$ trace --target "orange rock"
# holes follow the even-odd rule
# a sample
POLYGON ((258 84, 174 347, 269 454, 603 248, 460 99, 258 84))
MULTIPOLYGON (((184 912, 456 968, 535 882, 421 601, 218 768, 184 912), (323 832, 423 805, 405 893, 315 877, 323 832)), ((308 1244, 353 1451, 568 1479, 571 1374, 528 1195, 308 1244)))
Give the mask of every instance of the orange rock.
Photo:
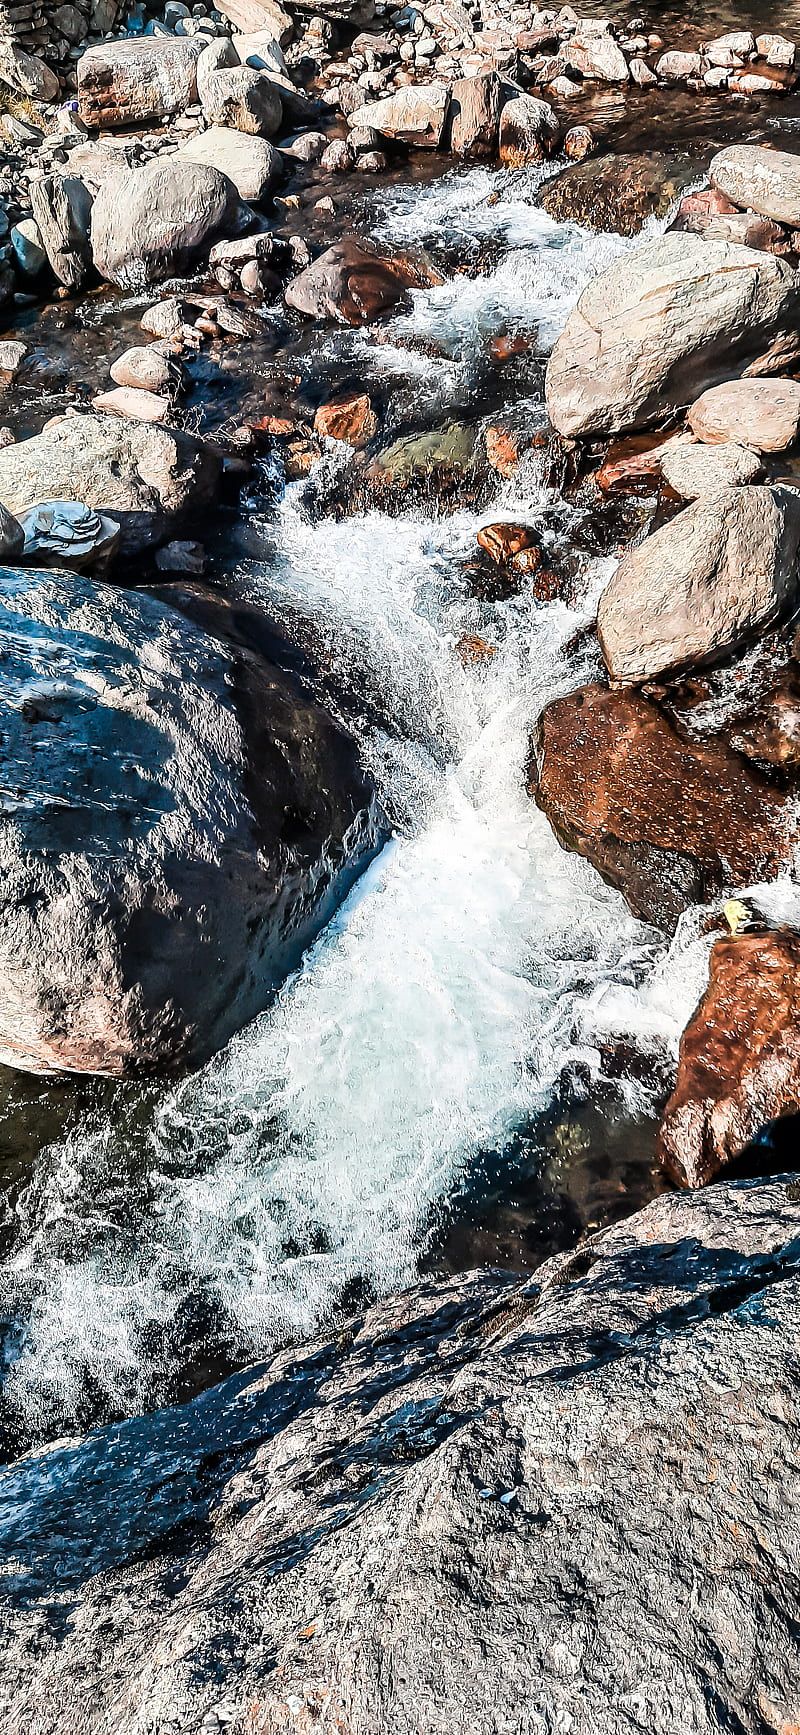
POLYGON ((530 349, 531 343, 530 337, 519 334, 501 334, 492 340, 490 346, 490 353, 493 359, 499 363, 503 363, 516 356, 527 353, 530 349))
POLYGON ((347 398, 321 405, 315 414, 314 431, 320 436, 342 441, 357 449, 363 449, 378 429, 378 419, 367 394, 359 394, 347 398))
POLYGON ((784 1114, 800 1112, 800 935, 791 929, 721 938, 711 950, 709 985, 682 1038, 676 1088, 666 1107, 658 1144, 659 1159, 680 1185, 702 1187, 745 1148, 762 1126, 784 1114))
POLYGON ((456 651, 462 663, 466 668, 492 659, 497 653, 497 647, 490 644, 477 634, 464 633, 459 639, 456 645, 456 651))
POLYGON ((541 554, 536 544, 534 533, 528 526, 517 523, 496 522, 483 527, 477 534, 478 544, 498 566, 513 562, 517 566, 517 557, 525 555, 526 559, 517 569, 523 571, 535 571, 541 563, 541 554))
POLYGON ((522 452, 522 442, 520 436, 513 430, 499 426, 490 426, 485 431, 485 444, 488 463, 493 470, 504 479, 512 476, 517 470, 522 452))

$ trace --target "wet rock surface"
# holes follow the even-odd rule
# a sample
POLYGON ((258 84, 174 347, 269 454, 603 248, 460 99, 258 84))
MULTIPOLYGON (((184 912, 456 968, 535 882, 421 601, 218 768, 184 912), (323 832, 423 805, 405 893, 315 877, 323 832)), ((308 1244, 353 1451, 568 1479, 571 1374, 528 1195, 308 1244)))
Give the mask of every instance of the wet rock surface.
POLYGON ((492 1274, 421 1286, 349 1323, 339 1333, 226 1382, 183 1409, 169 1410, 39 1452, 4 1473, 0 1486, 5 1658, 0 1700, 13 1735, 34 1718, 41 1735, 54 1735, 90 1701, 94 1731, 209 1726, 218 1706, 234 1735, 352 1724, 375 1735, 393 1730, 442 1732, 556 1727, 566 1717, 581 1735, 646 1727, 653 1732, 711 1735, 724 1720, 750 1732, 791 1719, 798 1668, 792 1585, 799 1571, 796 1479, 775 1472, 795 1452, 798 1418, 792 1347, 798 1329, 800 1209, 794 1180, 716 1186, 700 1196, 664 1197, 624 1224, 549 1262, 522 1286, 492 1274))
POLYGON ((698 175, 698 163, 689 156, 652 153, 639 156, 615 155, 591 158, 586 162, 574 164, 545 185, 542 194, 542 205, 557 222, 574 221, 592 229, 636 236, 650 218, 666 216, 678 196, 698 175))
POLYGON ((800 935, 792 930, 745 934, 716 941, 710 956, 708 988, 682 1037, 676 1087, 666 1107, 658 1141, 659 1158, 681 1185, 703 1187, 743 1151, 763 1127, 782 1116, 800 1113, 800 1028, 797 1021, 800 992, 800 935))
POLYGON ((6 798, 0 837, 2 859, 0 1049, 4 1061, 36 1071, 65 1070, 123 1074, 164 1070, 204 1059, 261 1008, 337 900, 376 838, 371 798, 346 737, 281 672, 205 633, 155 599, 65 575, 3 570, 2 620, 6 757, 15 792, 6 798))
POLYGON ((773 787, 723 742, 694 742, 679 735, 657 704, 640 694, 612 693, 596 684, 551 703, 538 723, 531 789, 563 845, 586 856, 605 878, 622 890, 631 909, 645 920, 669 927, 689 904, 704 901, 727 888, 771 878, 792 864, 794 826, 785 793, 773 787))

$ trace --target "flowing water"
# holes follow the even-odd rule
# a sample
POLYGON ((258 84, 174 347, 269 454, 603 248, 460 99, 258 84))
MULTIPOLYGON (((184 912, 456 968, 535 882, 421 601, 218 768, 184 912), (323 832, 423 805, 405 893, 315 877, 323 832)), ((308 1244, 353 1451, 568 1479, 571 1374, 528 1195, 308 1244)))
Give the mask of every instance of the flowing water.
MULTIPOLYGON (((631 1207, 652 1190, 650 1125, 683 1025, 701 990, 708 946, 699 911, 687 914, 671 944, 636 920, 587 863, 562 851, 525 788, 531 728, 544 703, 596 672, 596 646, 587 631, 611 562, 583 552, 575 604, 477 600, 463 571, 481 523, 505 517, 539 525, 554 554, 581 547, 581 510, 549 491, 536 455, 478 511, 329 518, 315 508, 341 477, 342 451, 329 451, 309 484, 290 484, 274 509, 251 504, 242 515, 240 545, 218 576, 242 602, 284 625, 340 695, 393 827, 390 840, 270 1008, 199 1074, 171 1087, 42 1086, 7 1096, 9 1203, 0 1289, 6 1332, 5 1422, 10 1445, 170 1399, 316 1325, 353 1300, 410 1281, 421 1260, 434 1267, 488 1254, 529 1263, 600 1214, 631 1207), (456 649, 464 633, 481 635, 495 654, 467 667, 456 649)), ((535 204, 538 179, 472 170, 383 194, 374 221, 389 240, 454 247, 474 263, 491 242, 495 262, 423 293, 375 341, 345 332, 325 339, 327 352, 375 386, 397 376, 430 416, 474 392, 478 360, 495 330, 535 332, 538 355, 547 351, 587 277, 626 243, 553 224, 535 204)), ((541 365, 530 367, 526 414, 542 424, 541 365)))

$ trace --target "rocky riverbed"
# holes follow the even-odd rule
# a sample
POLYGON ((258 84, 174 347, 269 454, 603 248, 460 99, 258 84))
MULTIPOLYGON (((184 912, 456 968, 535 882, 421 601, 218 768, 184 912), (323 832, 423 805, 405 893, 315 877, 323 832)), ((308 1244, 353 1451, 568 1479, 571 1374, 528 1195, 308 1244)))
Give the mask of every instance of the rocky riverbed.
POLYGON ((52 41, 37 7, 0 3, 0 692, 3 701, 0 930, 0 1260, 4 1727, 18 1735, 294 1730, 790 1730, 800 1690, 792 1627, 794 1181, 799 1104, 800 511, 800 12, 546 11, 515 3, 282 7, 274 0, 59 7, 52 41))

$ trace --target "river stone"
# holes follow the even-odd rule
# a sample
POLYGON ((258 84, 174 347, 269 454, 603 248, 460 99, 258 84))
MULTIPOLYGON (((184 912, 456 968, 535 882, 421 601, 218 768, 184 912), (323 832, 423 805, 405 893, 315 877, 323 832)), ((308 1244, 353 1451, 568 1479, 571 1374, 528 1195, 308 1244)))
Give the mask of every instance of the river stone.
POLYGON ((14 91, 38 103, 51 104, 58 103, 60 96, 60 83, 57 75, 40 56, 28 53, 12 37, 4 35, 0 40, 0 80, 14 91))
POLYGON ((155 598, 65 574, 5 570, 0 576, 4 756, 15 799, 0 820, 0 1051, 2 1062, 37 1072, 59 1070, 129 1075, 201 1062, 260 1010, 338 900, 371 837, 371 799, 347 737, 279 669, 208 634, 155 598))
POLYGON ((91 572, 96 577, 106 577, 121 541, 120 524, 109 516, 97 513, 77 501, 45 501, 22 516, 21 522, 24 538, 24 559, 27 564, 39 567, 57 567, 79 572, 91 572))
POLYGON ((725 148, 713 157, 709 171, 712 184, 740 207, 757 212, 770 219, 796 227, 800 226, 800 156, 755 145, 737 144, 725 148))
POLYGON ((682 440, 670 446, 661 459, 661 473, 668 486, 683 499, 689 501, 716 493, 721 489, 746 485, 757 481, 763 473, 763 466, 757 453, 746 447, 730 442, 711 447, 682 440))
POLYGON ((79 115, 84 124, 91 127, 110 128, 156 119, 181 112, 195 101, 197 93, 196 76, 197 62, 203 49, 203 37, 149 36, 101 43, 86 50, 78 62, 77 71, 79 115))
POLYGON ((92 397, 93 409, 101 413, 125 417, 150 423, 167 423, 173 410, 169 398, 161 395, 150 389, 143 389, 127 386, 118 386, 92 397))
POLYGON ((602 596, 598 610, 598 635, 611 679, 624 685, 649 680, 665 673, 715 659, 767 627, 796 604, 800 587, 800 492, 781 485, 770 487, 724 488, 696 502, 626 553, 602 596))
POLYGON ((60 283, 74 291, 82 288, 90 274, 92 263, 90 236, 92 195, 84 181, 76 175, 44 175, 30 186, 31 207, 52 271, 60 283))
POLYGON ((208 165, 171 156, 129 173, 122 181, 114 180, 101 186, 93 205, 91 232, 94 261, 100 277, 122 289, 139 290, 187 267, 204 246, 224 230, 231 230, 238 220, 239 204, 235 187, 219 170, 208 165))
POLYGON ((232 182, 242 200, 258 204, 264 201, 282 176, 281 154, 267 139, 238 131, 230 127, 213 126, 180 146, 176 156, 208 165, 217 170, 232 182))
POLYGON ((494 156, 497 149, 502 90, 500 78, 496 72, 490 71, 471 78, 463 78, 455 82, 452 88, 449 122, 451 154, 459 158, 471 160, 494 156))
POLYGON ((217 72, 207 79, 202 98, 203 111, 206 121, 212 126, 235 130, 243 134, 261 137, 270 137, 279 129, 283 116, 281 99, 277 89, 270 77, 248 66, 237 65, 217 72))
POLYGON ((169 391, 175 376, 174 363, 155 345, 130 347, 111 364, 109 372, 112 380, 119 386, 130 387, 155 393, 169 391))
POLYGON ((390 256, 382 254, 369 243, 350 235, 328 249, 290 283, 285 292, 286 305, 311 318, 334 320, 341 324, 358 326, 369 322, 393 306, 412 287, 421 287, 438 280, 427 268, 402 255, 390 256))
POLYGON ((644 1211, 545 1263, 523 1282, 496 1271, 424 1282, 344 1323, 334 1335, 280 1353, 184 1404, 38 1449, 0 1473, 3 1651, 0 1708, 8 1728, 53 1735, 80 1728, 87 1702, 96 1733, 213 1729, 212 1717, 233 1735, 326 1735, 337 1728, 365 1735, 679 1735, 791 1729, 800 1667, 795 1588, 800 1570, 796 1348, 800 1325, 800 1209, 795 1178, 661 1196, 644 1211))
POLYGON ((593 230, 635 236, 652 217, 665 218, 680 193, 698 177, 697 161, 686 155, 670 155, 654 152, 646 155, 610 155, 574 164, 545 184, 541 194, 541 204, 556 221, 578 223, 593 230))
POLYGON ((729 382, 710 389, 700 396, 687 412, 689 425, 700 440, 712 444, 733 440, 742 442, 760 452, 780 452, 796 442, 800 425, 800 383, 791 379, 775 379, 768 381, 747 379, 729 382))
POLYGON ((450 87, 441 81, 424 84, 405 86, 383 98, 364 104, 353 111, 348 117, 348 126, 353 129, 372 128, 384 136, 397 139, 411 146, 437 148, 441 143, 450 104, 450 87))
POLYGON ((800 933, 786 929, 766 933, 746 933, 718 940, 711 951, 708 987, 681 1040, 676 1088, 666 1107, 658 1141, 658 1157, 679 1185, 702 1187, 742 1152, 764 1125, 784 1115, 800 1113, 800 933))
POLYGON ((779 373, 800 356, 800 276, 782 259, 733 245, 707 241, 689 233, 671 232, 628 253, 600 273, 585 289, 550 357, 546 378, 547 406, 555 429, 565 436, 618 431, 645 425, 693 402, 701 389, 740 374, 779 373))
POLYGON ((500 114, 499 133, 499 152, 502 163, 508 168, 516 168, 539 162, 551 155, 556 145, 559 129, 557 117, 550 104, 530 95, 523 94, 505 103, 500 114))
POLYGON ((548 705, 538 723, 531 769, 531 790, 563 847, 587 858, 608 882, 621 890, 634 915, 669 930, 686 907, 788 870, 793 860, 792 809, 785 796, 722 741, 695 743, 679 735, 655 702, 635 692, 614 692, 591 684, 548 705))
POLYGON ((630 75, 628 64, 622 50, 610 33, 584 29, 571 36, 564 52, 565 61, 585 79, 617 83, 628 83, 630 75))
POLYGON ((131 556, 157 544, 171 534, 176 522, 208 507, 215 498, 220 478, 220 458, 211 448, 183 433, 108 416, 82 415, 59 419, 37 435, 0 450, 0 500, 18 517, 42 501, 77 499, 100 513, 109 512, 122 526, 122 551, 131 556))
POLYGON ((276 0, 219 0, 219 10, 234 26, 236 31, 244 34, 267 33, 285 45, 292 40, 295 28, 293 18, 276 0))

